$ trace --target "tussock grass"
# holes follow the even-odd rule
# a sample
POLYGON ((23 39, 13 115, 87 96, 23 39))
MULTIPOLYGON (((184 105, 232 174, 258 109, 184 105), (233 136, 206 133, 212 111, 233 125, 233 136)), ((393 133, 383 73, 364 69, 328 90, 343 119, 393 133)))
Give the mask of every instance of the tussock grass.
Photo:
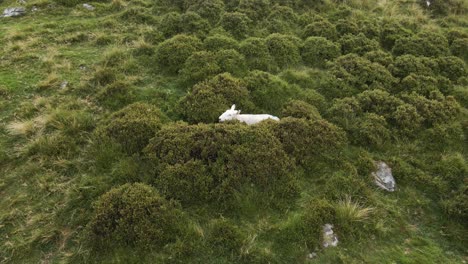
POLYGON ((368 220, 376 209, 372 207, 366 207, 360 203, 352 201, 351 197, 347 196, 336 204, 335 207, 337 217, 346 221, 355 222, 364 222, 368 220))

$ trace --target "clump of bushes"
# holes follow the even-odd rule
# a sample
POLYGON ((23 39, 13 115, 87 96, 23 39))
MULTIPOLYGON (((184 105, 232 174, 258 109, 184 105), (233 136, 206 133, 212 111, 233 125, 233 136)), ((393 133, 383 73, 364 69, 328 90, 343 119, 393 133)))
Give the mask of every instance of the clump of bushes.
POLYGON ((417 56, 435 57, 440 56, 446 56, 449 52, 449 48, 448 41, 445 36, 437 32, 423 31, 414 36, 402 38, 397 39, 392 49, 392 53, 398 56, 406 54, 411 54, 417 56))
POLYGON ((300 100, 291 100, 283 106, 282 112, 282 116, 287 117, 287 116, 297 118, 304 118, 310 120, 317 120, 321 119, 321 116, 319 112, 316 107, 305 102, 300 100))
POLYGON ((186 201, 195 196, 201 201, 227 201, 231 199, 233 194, 241 190, 243 186, 251 184, 273 195, 284 197, 284 193, 290 193, 290 181, 294 180, 290 172, 294 169, 294 165, 283 149, 281 144, 275 136, 264 126, 250 127, 244 124, 219 124, 209 125, 205 124, 189 125, 182 123, 177 123, 162 128, 151 141, 145 151, 150 160, 156 174, 163 175, 161 179, 157 178, 156 182, 161 185, 169 197, 177 198, 186 201), (180 182, 188 182, 183 187, 180 182))
POLYGON ((110 138, 119 143, 128 154, 139 153, 147 145, 149 140, 153 137, 156 132, 167 120, 164 114, 156 107, 152 105, 144 103, 134 103, 114 113, 98 127, 97 132, 98 136, 110 138))
POLYGON ((278 77, 266 72, 258 71, 251 71, 244 79, 247 89, 249 90, 252 102, 261 110, 273 114, 278 114, 284 103, 290 99, 299 96, 300 89, 294 85, 290 85, 278 77))
POLYGON ((220 24, 224 29, 237 39, 242 39, 246 37, 248 35, 252 21, 250 19, 246 14, 238 12, 227 12, 225 13, 224 13, 221 19, 220 24))
POLYGON ((182 69, 180 72, 184 79, 189 83, 196 83, 212 77, 221 72, 221 68, 218 64, 217 54, 213 52, 205 51, 200 51, 194 53, 186 60, 182 69))
POLYGON ((438 68, 437 61, 430 58, 424 57, 417 57, 413 55, 403 55, 395 58, 394 62, 391 66, 390 69, 395 77, 403 78, 411 74, 411 73, 419 75, 434 75, 438 68))
POLYGON ((217 121, 219 116, 233 104, 235 103, 239 109, 246 110, 252 109, 252 105, 249 99, 249 92, 244 84, 240 80, 235 78, 227 72, 216 76, 209 80, 194 85, 187 95, 183 97, 179 105, 181 113, 186 120, 192 123, 203 122, 213 122, 217 121))
POLYGON ((164 198, 153 188, 147 185, 139 183, 127 184, 114 188, 100 197, 96 202, 94 208, 94 216, 90 223, 90 229, 93 236, 97 239, 98 245, 104 247, 109 243, 113 245, 128 246, 136 246, 145 248, 160 247, 167 243, 174 241, 180 233, 182 222, 182 213, 177 204, 164 198))
POLYGON ((379 44, 376 40, 367 38, 363 33, 358 33, 360 34, 356 35, 347 34, 340 38, 339 42, 341 45, 341 49, 343 54, 354 53, 361 55, 363 55, 367 52, 374 51, 379 49, 379 44))
POLYGON ((335 25, 325 20, 320 20, 312 23, 306 26, 302 35, 304 37, 302 38, 315 37, 323 37, 327 39, 332 41, 336 40, 338 35, 335 25))
POLYGON ((135 92, 135 87, 127 82, 121 81, 116 81, 104 87, 97 95, 97 100, 103 105, 111 109, 117 109, 123 106, 127 105, 135 100, 136 93, 135 92))
POLYGON ((302 57, 305 64, 316 67, 324 67, 327 61, 333 60, 341 55, 340 49, 340 45, 331 41, 327 40, 326 38, 320 37, 308 37, 305 41, 301 51, 302 57))
POLYGON ((266 39, 266 44, 268 48, 270 55, 275 62, 277 67, 281 69, 287 68, 298 64, 301 60, 300 51, 299 49, 300 39, 292 36, 275 33, 270 35, 266 39))
POLYGON ((208 239, 209 243, 214 246, 215 249, 221 252, 227 253, 231 255, 239 255, 247 237, 246 233, 244 232, 237 226, 227 219, 223 218, 213 220, 210 224, 210 231, 208 239))
POLYGON ((386 68, 380 64, 372 62, 355 54, 347 54, 336 59, 331 69, 332 73, 338 78, 343 80, 354 88, 360 90, 366 90, 375 87, 382 87, 386 89, 392 88, 396 82, 396 80, 386 68))
POLYGON ((184 35, 177 35, 161 43, 157 47, 155 56, 156 62, 161 69, 166 71, 170 73, 177 73, 182 67, 187 59, 194 53, 200 50, 202 46, 201 41, 197 37, 184 35))
POLYGON ((207 37, 203 42, 204 49, 210 51, 214 52, 216 51, 230 49, 236 50, 240 47, 239 46, 238 42, 234 39, 228 36, 216 34, 211 36, 207 37))
POLYGON ((206 36, 209 31, 211 27, 208 21, 203 18, 198 14, 197 13, 189 11, 181 15, 180 20, 181 18, 181 28, 183 33, 187 34, 191 34, 195 35, 199 37, 203 37, 206 36))
POLYGON ((188 11, 192 11, 197 13, 198 14, 202 17, 206 19, 213 25, 215 25, 220 19, 224 10, 225 6, 224 2, 221 0, 206 0, 204 1, 195 1, 195 3, 188 8, 188 11))
POLYGON ((274 63, 272 56, 271 58, 268 47, 264 38, 248 38, 240 43, 239 51, 245 56, 248 68, 253 70, 257 70, 268 71, 274 67, 270 65, 274 63))

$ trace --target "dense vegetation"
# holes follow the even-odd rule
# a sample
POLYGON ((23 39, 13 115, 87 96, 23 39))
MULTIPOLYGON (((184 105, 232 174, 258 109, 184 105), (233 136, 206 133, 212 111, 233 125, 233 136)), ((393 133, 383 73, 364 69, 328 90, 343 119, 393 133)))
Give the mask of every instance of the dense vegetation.
MULTIPOLYGON (((468 142, 468 5, 464 0, 427 1, 249 0, 28 0, 26 16, 0 19, 0 263, 116 263, 460 263, 468 261, 468 142), (218 123, 218 116, 235 103, 242 113, 267 113, 279 116, 281 121, 265 121, 252 127, 238 122, 218 123), (377 161, 385 161, 392 169, 398 188, 393 194, 377 188, 371 175, 377 161), (322 225, 331 222, 340 241, 337 248, 322 248, 322 225), (83 8, 83 2, 95 6, 94 11, 83 8), (311 252, 318 253, 314 260, 308 257, 311 252)), ((14 0, 0 1, 1 10, 19 4, 14 0)))

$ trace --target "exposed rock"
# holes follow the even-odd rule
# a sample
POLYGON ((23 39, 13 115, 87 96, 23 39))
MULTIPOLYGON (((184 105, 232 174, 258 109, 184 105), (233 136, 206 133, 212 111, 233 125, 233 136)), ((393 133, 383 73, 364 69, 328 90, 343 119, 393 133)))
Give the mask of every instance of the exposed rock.
POLYGON ((309 254, 308 253, 308 258, 311 259, 315 258, 316 256, 317 258, 317 253, 313 252, 309 254))
POLYGON ((33 6, 31 10, 32 12, 36 12, 40 10, 35 6, 33 6))
POLYGON ((396 187, 396 183, 391 171, 391 169, 385 162, 379 161, 380 162, 376 162, 377 167, 377 171, 372 173, 372 175, 375 179, 375 183, 381 188, 390 192, 394 191, 396 187))
POLYGON ((60 89, 65 89, 68 85, 68 81, 63 81, 60 86, 60 89))
POLYGON ((2 17, 15 17, 24 15, 26 13, 26 9, 23 7, 12 7, 10 8, 6 8, 3 13, 2 17))
POLYGON ((92 11, 96 8, 91 5, 86 3, 82 5, 84 6, 83 7, 88 10, 92 11))
POLYGON ((323 227, 323 244, 322 244, 324 248, 331 247, 336 247, 338 243, 338 239, 336 235, 334 233, 332 229, 333 227, 333 225, 329 224, 325 224, 323 227))

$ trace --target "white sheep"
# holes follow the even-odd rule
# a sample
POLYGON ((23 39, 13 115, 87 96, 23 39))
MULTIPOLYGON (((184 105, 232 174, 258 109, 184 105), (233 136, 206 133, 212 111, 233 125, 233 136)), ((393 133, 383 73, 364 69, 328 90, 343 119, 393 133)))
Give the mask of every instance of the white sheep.
POLYGON ((249 125, 255 124, 267 119, 271 119, 274 120, 279 121, 278 117, 267 114, 240 114, 241 110, 235 110, 235 103, 231 108, 227 110, 219 117, 219 121, 222 122, 230 120, 238 120, 242 122, 244 122, 249 125))

